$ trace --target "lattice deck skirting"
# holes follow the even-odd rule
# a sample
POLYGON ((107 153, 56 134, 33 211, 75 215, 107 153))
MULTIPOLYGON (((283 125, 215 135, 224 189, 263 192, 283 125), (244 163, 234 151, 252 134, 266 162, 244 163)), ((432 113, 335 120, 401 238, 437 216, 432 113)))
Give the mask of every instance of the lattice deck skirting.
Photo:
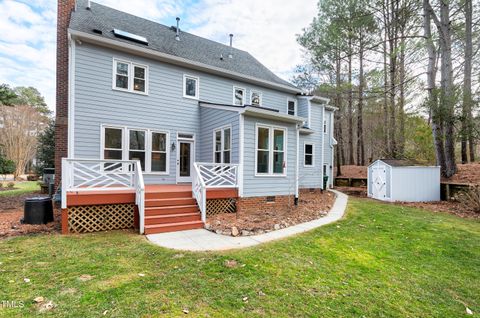
POLYGON ((134 228, 134 204, 110 204, 108 205, 75 206, 68 208, 68 228, 71 233, 80 233, 101 231, 134 228))
POLYGON ((231 198, 224 198, 222 199, 208 199, 206 202, 206 212, 207 216, 211 216, 222 213, 235 213, 236 211, 236 200, 231 198))

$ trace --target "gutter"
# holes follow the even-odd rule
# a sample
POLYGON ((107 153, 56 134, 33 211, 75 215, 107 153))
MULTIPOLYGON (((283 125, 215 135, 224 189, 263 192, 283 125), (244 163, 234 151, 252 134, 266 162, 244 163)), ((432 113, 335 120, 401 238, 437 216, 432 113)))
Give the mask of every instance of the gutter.
POLYGON ((301 89, 264 80, 254 77, 212 66, 202 63, 160 52, 152 49, 140 47, 139 46, 106 38, 102 36, 90 34, 85 32, 75 30, 68 28, 68 34, 83 40, 87 42, 107 47, 120 48, 127 52, 155 59, 172 64, 189 67, 189 68, 214 74, 259 85, 264 87, 271 88, 291 93, 302 93, 301 89))

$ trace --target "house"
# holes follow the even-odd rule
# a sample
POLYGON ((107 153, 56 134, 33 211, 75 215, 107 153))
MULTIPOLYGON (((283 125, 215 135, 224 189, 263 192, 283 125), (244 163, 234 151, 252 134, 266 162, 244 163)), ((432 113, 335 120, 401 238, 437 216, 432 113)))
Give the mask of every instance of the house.
POLYGON ((333 116, 335 109, 328 105, 328 99, 303 94, 302 90, 279 78, 247 52, 234 47, 230 35, 230 45, 225 45, 181 31, 179 18, 175 26, 169 27, 89 1, 62 0, 58 2, 56 167, 61 167, 61 174, 56 180, 61 180, 63 232, 90 231, 131 226, 133 221, 143 234, 203 227, 209 211, 263 209, 268 210, 296 202, 300 192, 323 189, 323 176, 329 176, 331 186, 333 159, 333 116))

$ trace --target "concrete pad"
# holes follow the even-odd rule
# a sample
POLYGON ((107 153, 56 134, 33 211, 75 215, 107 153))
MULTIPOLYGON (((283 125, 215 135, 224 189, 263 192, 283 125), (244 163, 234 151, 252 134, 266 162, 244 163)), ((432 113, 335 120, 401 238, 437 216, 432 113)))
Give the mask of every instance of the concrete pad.
POLYGON ((198 229, 165 233, 146 235, 147 239, 153 243, 160 246, 177 250, 196 251, 217 251, 248 247, 302 233, 321 226, 332 223, 342 218, 346 209, 348 200, 348 196, 335 190, 329 190, 336 194, 336 199, 332 207, 327 216, 312 221, 299 224, 293 226, 259 235, 236 237, 220 235, 204 229, 198 229))

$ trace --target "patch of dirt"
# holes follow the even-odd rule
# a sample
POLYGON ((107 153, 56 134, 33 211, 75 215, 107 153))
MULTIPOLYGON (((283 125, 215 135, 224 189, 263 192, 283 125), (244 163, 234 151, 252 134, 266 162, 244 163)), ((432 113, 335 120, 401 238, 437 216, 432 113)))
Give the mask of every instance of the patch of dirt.
MULTIPOLYGON (((341 175, 338 177, 353 178, 367 178, 367 166, 343 165, 345 166, 341 166, 341 175)), ((337 176, 337 170, 335 167, 334 172, 334 176, 337 176)))
POLYGON ((343 193, 357 197, 367 197, 367 187, 340 187, 336 186, 335 189, 343 193))
POLYGON ((283 228, 297 224, 314 220, 325 216, 331 208, 335 200, 335 196, 332 192, 326 191, 322 193, 305 193, 300 195, 298 206, 288 207, 274 211, 267 212, 260 210, 251 212, 233 213, 223 213, 209 218, 206 225, 206 228, 219 234, 232 235, 232 230, 235 235, 238 230, 238 236, 244 236, 260 234, 283 228))
POLYGON ((429 211, 436 212, 444 212, 448 213, 453 214, 462 218, 473 218, 480 219, 480 214, 466 208, 458 202, 454 201, 440 201, 436 202, 412 202, 414 203, 406 202, 399 202, 393 203, 400 205, 425 209, 429 211))
POLYGON ((24 215, 24 200, 31 197, 44 196, 39 193, 30 193, 14 196, 0 196, 0 239, 7 237, 37 233, 46 233, 59 232, 61 228, 60 224, 61 214, 60 209, 54 209, 54 220, 56 221, 43 225, 39 225, 21 224, 20 221, 24 215))

